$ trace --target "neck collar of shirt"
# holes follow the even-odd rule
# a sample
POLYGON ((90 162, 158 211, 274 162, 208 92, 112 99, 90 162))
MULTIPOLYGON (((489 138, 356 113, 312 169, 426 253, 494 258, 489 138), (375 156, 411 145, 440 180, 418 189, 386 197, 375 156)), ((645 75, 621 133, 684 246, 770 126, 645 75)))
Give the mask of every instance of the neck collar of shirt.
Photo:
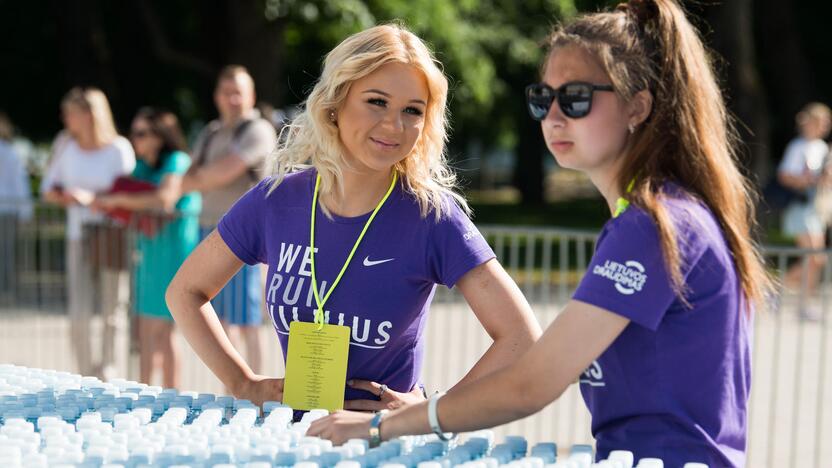
MULTIPOLYGON (((365 223, 372 213, 374 207, 367 212, 361 215, 352 217, 341 216, 334 213, 330 213, 331 218, 327 217, 320 208, 320 199, 319 201, 316 214, 318 218, 319 222, 331 222, 337 224, 356 224, 365 223)), ((402 184, 402 178, 399 178, 385 205, 393 206, 397 204, 401 198, 402 184)), ((314 191, 317 174, 317 170, 313 168, 308 171, 309 172, 307 184, 311 200, 314 191)), ((376 217, 383 215, 385 210, 381 210, 376 217)), ((388 206, 387 210, 391 209, 388 206)))

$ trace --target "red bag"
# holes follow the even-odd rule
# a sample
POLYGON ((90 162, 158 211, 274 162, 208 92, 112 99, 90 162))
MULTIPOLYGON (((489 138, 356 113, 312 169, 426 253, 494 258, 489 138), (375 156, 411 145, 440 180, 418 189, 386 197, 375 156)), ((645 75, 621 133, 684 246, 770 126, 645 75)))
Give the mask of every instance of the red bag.
MULTIPOLYGON (((171 220, 171 216, 155 213, 136 212, 122 208, 117 208, 107 211, 106 215, 121 225, 128 226, 138 229, 141 233, 148 237, 153 237, 164 224, 171 220)), ((121 176, 116 179, 113 184, 108 193, 139 193, 153 191, 157 190, 157 186, 149 182, 126 176, 121 176)))

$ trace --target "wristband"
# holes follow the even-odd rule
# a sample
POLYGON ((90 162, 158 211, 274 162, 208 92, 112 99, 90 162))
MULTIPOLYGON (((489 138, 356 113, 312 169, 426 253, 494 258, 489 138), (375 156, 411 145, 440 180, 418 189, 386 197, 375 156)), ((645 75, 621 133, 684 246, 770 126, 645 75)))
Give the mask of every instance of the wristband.
POLYGON ((383 418, 386 414, 389 411, 385 409, 375 413, 375 414, 370 423, 369 436, 369 444, 370 448, 378 447, 381 442, 380 425, 383 418))
POLYGON ((428 404, 428 419, 430 427, 434 434, 436 434, 439 439, 443 441, 450 441, 453 437, 453 433, 445 433, 442 431, 438 421, 437 406, 438 400, 446 393, 442 392, 437 392, 430 397, 428 404))

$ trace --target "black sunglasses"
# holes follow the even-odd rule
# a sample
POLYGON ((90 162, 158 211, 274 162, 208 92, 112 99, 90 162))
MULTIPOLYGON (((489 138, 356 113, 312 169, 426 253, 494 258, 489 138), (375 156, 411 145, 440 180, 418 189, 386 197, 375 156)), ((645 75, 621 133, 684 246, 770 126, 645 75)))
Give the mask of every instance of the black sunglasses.
POLYGON ((526 87, 526 96, 527 106, 530 116, 537 121, 544 120, 549 111, 553 101, 557 100, 560 108, 565 116, 575 119, 587 116, 591 109, 594 91, 615 91, 612 85, 599 85, 583 82, 568 82, 555 89, 544 83, 535 83, 526 87))

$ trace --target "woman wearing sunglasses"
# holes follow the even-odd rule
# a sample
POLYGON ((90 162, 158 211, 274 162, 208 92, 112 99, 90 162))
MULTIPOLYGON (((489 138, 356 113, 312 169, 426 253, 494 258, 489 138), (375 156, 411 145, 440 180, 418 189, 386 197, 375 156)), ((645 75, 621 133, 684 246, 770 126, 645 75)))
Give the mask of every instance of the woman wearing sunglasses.
POLYGON ((424 327, 436 284, 458 287, 483 327, 495 341, 462 381, 473 381, 514 361, 540 336, 540 328, 521 292, 499 264, 489 246, 470 221, 466 202, 455 190, 455 180, 445 161, 447 81, 424 42, 398 25, 383 25, 349 36, 327 55, 320 79, 306 100, 305 109, 284 131, 284 140, 274 156, 276 172, 242 197, 219 222, 218 229, 205 239, 178 271, 167 292, 168 303, 180 329, 201 358, 235 395, 259 403, 268 400, 284 401, 284 380, 254 374, 229 343, 209 301, 244 263, 269 265, 265 297, 273 327, 284 351, 292 352, 293 332, 313 321, 326 323, 326 330, 349 327, 348 351, 331 355, 331 360, 346 359, 346 377, 328 387, 343 395, 347 409, 378 410, 426 399, 419 384, 424 351, 424 327))
POLYGON ((629 2, 613 11, 583 16, 553 32, 541 82, 528 88, 526 96, 531 117, 540 121, 546 143, 560 165, 586 172, 607 201, 612 216, 600 234, 590 266, 572 298, 536 344, 520 360, 483 379, 460 386, 443 396, 382 415, 339 412, 315 422, 307 433, 341 442, 356 437, 387 439, 406 434, 471 430, 499 425, 532 414, 559 397, 569 385, 577 381, 590 411, 599 460, 615 449, 631 450, 637 458, 658 457, 674 468, 686 462, 703 462, 713 466, 744 466, 750 372, 749 335, 754 306, 765 294, 770 284, 751 236, 752 210, 751 189, 738 170, 726 110, 703 45, 678 4, 671 0, 629 2))
POLYGON ((141 108, 132 121, 130 137, 138 159, 132 178, 155 185, 155 190, 116 193, 97 197, 92 205, 101 210, 121 208, 144 214, 144 219, 155 228, 152 232, 140 232, 144 227, 142 221, 133 221, 133 227, 139 228, 137 240, 139 256, 134 274, 135 278, 134 304, 138 317, 138 329, 140 352, 140 382, 150 383, 155 367, 161 371, 163 385, 167 388, 178 388, 180 384, 179 353, 174 332, 174 321, 164 301, 165 289, 179 267, 199 241, 198 216, 202 206, 201 195, 195 191, 181 195, 179 189, 183 176, 191 165, 191 158, 185 151, 186 143, 176 116, 168 111, 151 108, 141 108))

